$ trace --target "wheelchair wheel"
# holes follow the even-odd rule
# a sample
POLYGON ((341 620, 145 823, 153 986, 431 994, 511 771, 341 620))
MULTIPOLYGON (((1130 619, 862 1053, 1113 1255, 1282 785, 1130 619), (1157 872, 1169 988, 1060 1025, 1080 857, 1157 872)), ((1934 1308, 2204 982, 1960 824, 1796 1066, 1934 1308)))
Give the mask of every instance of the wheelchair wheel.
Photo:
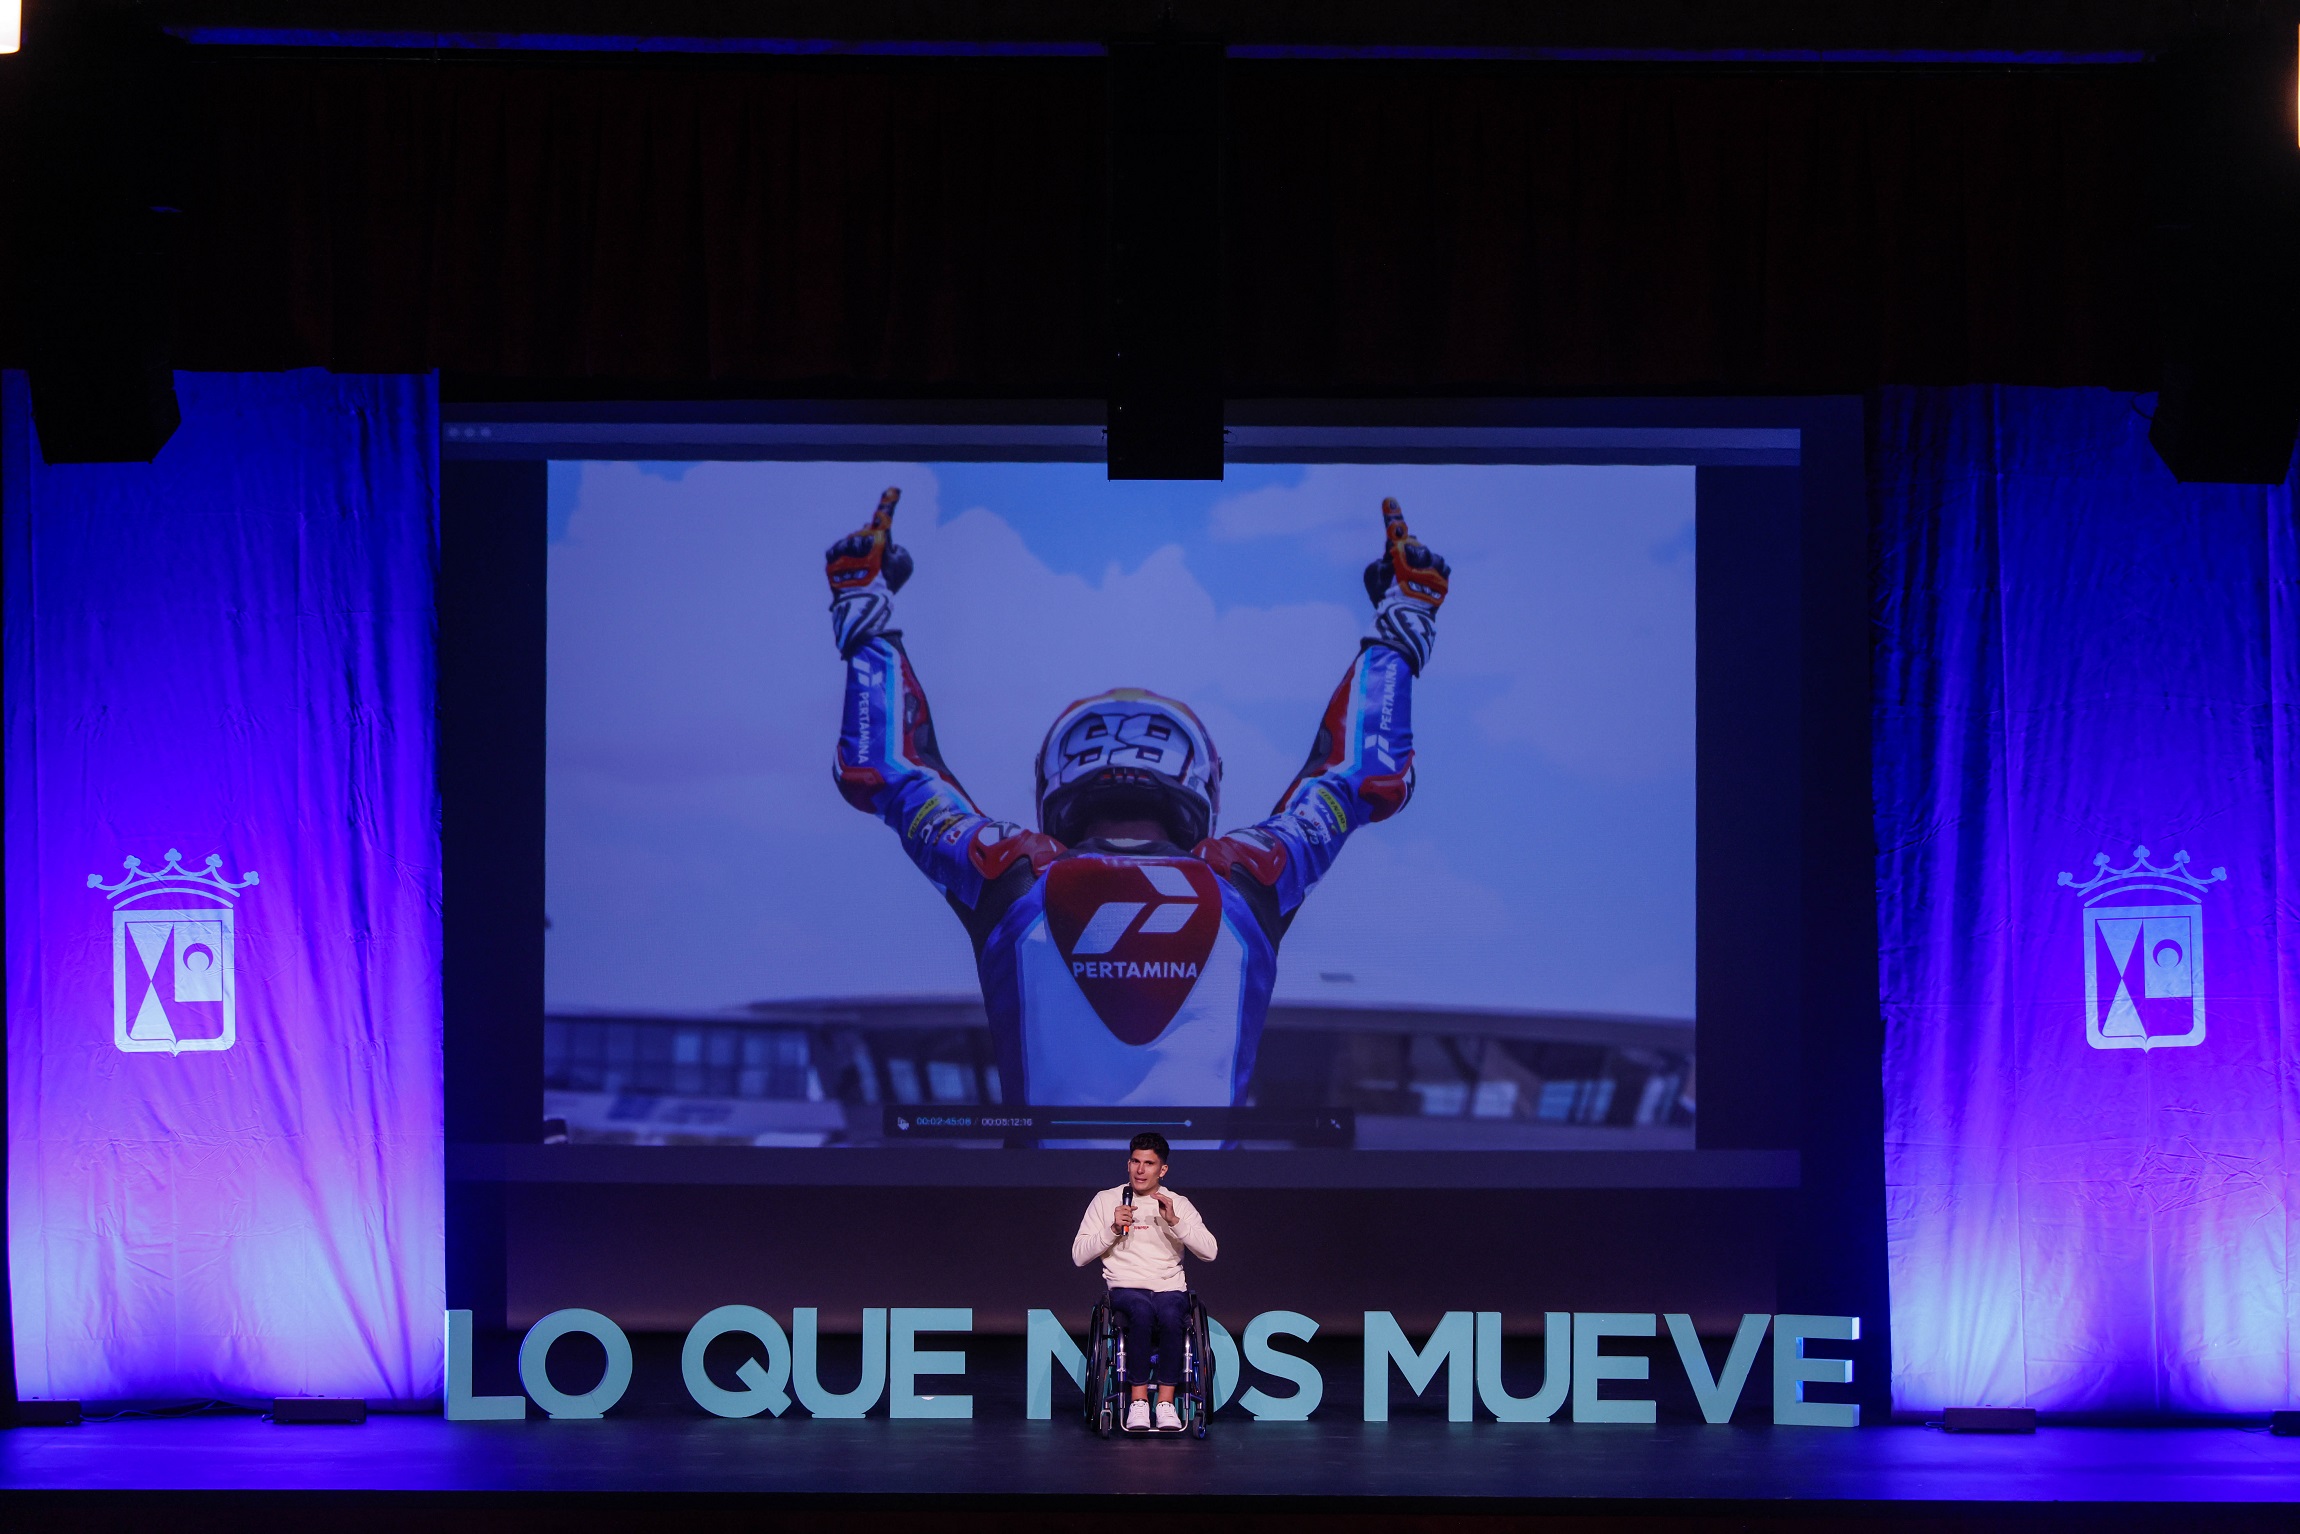
POLYGON ((1187 1383, 1190 1397, 1189 1426, 1194 1438, 1205 1440, 1214 1406, 1213 1357, 1210 1348, 1210 1331, 1207 1313, 1193 1291, 1189 1296, 1188 1326, 1192 1366, 1187 1383))
POLYGON ((1085 1383, 1086 1404, 1085 1419, 1106 1440, 1117 1426, 1114 1373, 1115 1359, 1111 1341, 1111 1323, 1107 1302, 1096 1306, 1089 1323, 1089 1350, 1085 1383))

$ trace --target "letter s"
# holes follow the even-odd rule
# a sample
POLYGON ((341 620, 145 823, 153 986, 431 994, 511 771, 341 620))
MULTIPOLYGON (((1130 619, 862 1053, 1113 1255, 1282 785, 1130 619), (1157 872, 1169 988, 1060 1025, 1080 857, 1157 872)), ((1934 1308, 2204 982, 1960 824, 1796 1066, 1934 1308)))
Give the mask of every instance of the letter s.
POLYGON ((1272 1336, 1287 1336, 1307 1341, 1317 1334, 1318 1322, 1293 1311, 1269 1311, 1256 1316, 1246 1330, 1243 1347, 1246 1365, 1295 1384, 1296 1392, 1288 1397, 1273 1397, 1252 1386, 1239 1396, 1239 1404, 1258 1420, 1289 1421, 1306 1420, 1322 1401, 1323 1382, 1321 1373, 1307 1359, 1271 1347, 1272 1336))

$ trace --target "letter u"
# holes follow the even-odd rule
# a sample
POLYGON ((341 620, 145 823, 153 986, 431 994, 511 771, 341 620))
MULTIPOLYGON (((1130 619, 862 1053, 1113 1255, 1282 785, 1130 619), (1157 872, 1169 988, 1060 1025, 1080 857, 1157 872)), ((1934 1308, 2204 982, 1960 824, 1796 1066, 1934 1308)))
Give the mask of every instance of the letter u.
POLYGON ((1545 1367, 1542 1386, 1532 1397, 1511 1396, 1502 1383, 1502 1318, 1499 1312, 1480 1312, 1476 1322, 1476 1375, 1479 1397, 1500 1422, 1548 1422, 1565 1400, 1570 1383, 1572 1314, 1568 1312, 1546 1312, 1545 1367))
POLYGON ((793 1310, 792 1387, 799 1400, 814 1418, 861 1418, 877 1405, 885 1389, 887 1356, 886 1309, 866 1308, 863 1313, 861 1378, 854 1390, 837 1395, 823 1390, 818 1377, 818 1310, 812 1306, 793 1310))

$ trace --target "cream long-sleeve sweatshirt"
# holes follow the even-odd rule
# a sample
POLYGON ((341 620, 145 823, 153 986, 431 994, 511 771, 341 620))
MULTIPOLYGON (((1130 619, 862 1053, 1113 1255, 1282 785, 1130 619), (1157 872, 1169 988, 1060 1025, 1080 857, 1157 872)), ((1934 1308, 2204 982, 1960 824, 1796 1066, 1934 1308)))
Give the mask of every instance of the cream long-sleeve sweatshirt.
POLYGON ((1123 1185, 1099 1192, 1089 1204, 1073 1242, 1073 1264, 1082 1267, 1099 1259, 1107 1286, 1170 1292, 1187 1288, 1181 1259, 1185 1250, 1199 1260, 1214 1261, 1219 1245, 1188 1198, 1168 1190, 1178 1220, 1170 1226, 1164 1219, 1158 1201, 1151 1195, 1136 1195, 1132 1229, 1122 1237, 1114 1229, 1115 1215, 1125 1190, 1123 1185))

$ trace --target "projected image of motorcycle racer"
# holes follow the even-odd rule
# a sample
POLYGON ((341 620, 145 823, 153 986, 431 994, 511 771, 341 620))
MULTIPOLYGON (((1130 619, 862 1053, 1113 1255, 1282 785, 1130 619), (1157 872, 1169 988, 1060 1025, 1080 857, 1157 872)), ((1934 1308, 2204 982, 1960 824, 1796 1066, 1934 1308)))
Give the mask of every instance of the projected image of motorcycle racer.
POLYGON ((893 625, 893 597, 912 575, 912 558, 890 538, 898 490, 887 490, 868 526, 828 550, 833 632, 848 672, 834 778, 843 797, 896 830, 909 857, 946 898, 971 935, 1007 1105, 1230 1106, 1244 1099, 1274 983, 1276 952, 1296 912, 1353 833, 1402 809, 1413 792, 1411 686, 1429 657, 1450 574, 1446 563, 1412 537, 1396 501, 1383 502, 1384 549, 1364 574, 1374 607, 1370 629, 1326 708, 1307 762, 1267 819, 1217 835, 1222 769, 1213 739, 1186 703, 1127 687, 1074 702, 1053 721, 1038 752, 1036 830, 993 818, 974 802, 939 755, 927 701, 893 625))

